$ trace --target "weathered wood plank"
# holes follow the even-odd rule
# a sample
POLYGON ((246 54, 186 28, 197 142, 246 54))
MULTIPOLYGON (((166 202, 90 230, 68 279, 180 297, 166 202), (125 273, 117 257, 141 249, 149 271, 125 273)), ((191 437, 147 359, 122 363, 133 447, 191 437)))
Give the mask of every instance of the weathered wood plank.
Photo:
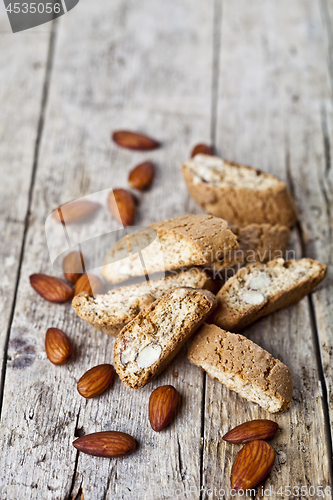
MULTIPOLYGON (((223 9, 217 130, 217 145, 223 157, 270 171, 291 182, 300 212, 300 218, 309 238, 307 255, 327 262, 331 244, 325 230, 317 244, 322 246, 322 252, 314 251, 315 241, 327 222, 324 199, 318 188, 318 181, 325 157, 323 143, 316 139, 321 136, 320 115, 321 107, 327 97, 328 76, 319 9, 315 3, 298 1, 273 3, 259 0, 249 3, 240 0, 223 2, 223 9), (321 216, 323 221, 314 234, 313 229, 321 216)), ((246 330, 246 335, 287 364, 292 370, 295 386, 292 405, 286 413, 273 417, 283 431, 272 441, 277 453, 277 461, 267 485, 272 487, 272 498, 280 498, 276 493, 280 487, 323 486, 330 484, 328 450, 325 431, 324 406, 316 357, 315 332, 311 326, 311 312, 308 299, 304 299, 300 304, 266 318, 246 330)), ((268 414, 223 388, 216 382, 207 379, 205 426, 204 468, 204 488, 224 487, 228 499, 230 494, 230 473, 232 464, 239 447, 227 445, 220 438, 231 427, 252 418, 267 418, 268 414)), ((328 294, 329 278, 313 298, 317 301, 320 293, 328 294)), ((300 245, 294 232, 292 247, 300 257, 300 245)), ((202 498, 210 498, 206 490, 202 498)))
POLYGON ((0 195, 0 210, 1 214, 0 225, 0 258, 2 265, 2 278, 0 288, 0 386, 2 388, 5 352, 20 263, 20 258, 25 228, 25 222, 28 208, 30 187, 41 111, 50 37, 49 28, 42 32, 35 28, 30 34, 22 33, 14 35, 10 30, 9 22, 3 7, 0 12, 0 51, 1 55, 0 70, 0 99, 1 103, 0 126, 0 156, 1 172, 0 195))
POLYGON ((137 222, 141 224, 198 210, 190 199, 180 173, 180 162, 187 157, 193 144, 199 141, 209 141, 210 131, 213 5, 146 0, 138 4, 132 0, 109 2, 105 0, 99 2, 81 2, 72 13, 59 20, 54 62, 32 207, 32 221, 28 233, 15 314, 11 334, 4 402, 3 428, 0 434, 2 449, 6 449, 1 458, 2 466, 3 498, 74 498, 81 488, 87 499, 114 498, 170 498, 173 491, 179 488, 183 498, 199 498, 200 474, 200 455, 203 396, 203 374, 188 363, 183 352, 160 378, 141 391, 126 390, 118 379, 111 390, 96 400, 85 401, 76 393, 76 381, 87 368, 112 359, 113 339, 94 331, 75 316, 70 306, 56 306, 45 302, 31 290, 27 277, 33 272, 53 273, 45 246, 44 221, 53 208, 65 201, 109 187, 127 186, 127 173, 132 166, 148 157, 157 162, 158 174, 152 190, 141 195, 137 222), (128 432, 138 440, 139 448, 135 454, 122 460, 104 460, 77 454, 71 443, 76 433, 87 433, 111 428, 128 432), (166 383, 174 384, 184 399, 176 423, 160 434, 154 433, 149 426, 147 414, 148 399, 152 389, 166 383), (76 347, 76 359, 67 366, 54 368, 46 358, 43 346, 45 331, 49 326, 56 326, 68 332, 76 347), (110 131, 124 127, 144 131, 163 141, 163 148, 148 155, 121 150, 110 142, 110 131), (189 485, 195 486, 195 495, 190 491, 189 485))

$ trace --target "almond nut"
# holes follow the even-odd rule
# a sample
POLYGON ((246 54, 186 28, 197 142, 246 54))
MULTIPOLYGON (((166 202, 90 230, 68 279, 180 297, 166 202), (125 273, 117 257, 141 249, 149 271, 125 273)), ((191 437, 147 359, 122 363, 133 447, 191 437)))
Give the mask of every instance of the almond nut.
POLYGON ((125 130, 120 130, 122 131, 117 131, 112 134, 112 138, 115 143, 119 146, 125 148, 137 150, 150 150, 158 148, 160 145, 160 143, 153 139, 145 135, 125 130))
POLYGON ((250 290, 243 292, 241 296, 240 297, 241 300, 250 305, 258 305, 264 302, 265 301, 265 297, 261 292, 253 290, 250 290))
POLYGON ((225 434, 222 439, 230 443, 237 444, 244 444, 254 440, 267 440, 273 438, 278 428, 278 424, 276 422, 266 419, 256 420, 246 422, 236 427, 225 434))
POLYGON ((266 273, 262 272, 261 272, 255 276, 249 281, 247 285, 249 289, 263 292, 267 289, 271 282, 271 278, 266 273))
POLYGON ((67 203, 58 207, 56 211, 53 212, 53 216, 55 220, 64 224, 68 224, 72 223, 79 222, 89 217, 97 211, 101 206, 99 203, 94 202, 87 200, 82 200, 82 199, 67 203))
POLYGON ((136 446, 136 443, 133 437, 125 433, 116 431, 106 431, 104 432, 97 432, 80 437, 73 442, 74 447, 80 451, 87 454, 99 457, 121 457, 135 450, 136 446))
POLYGON ((88 273, 83 275, 76 281, 74 291, 75 296, 82 292, 86 292, 90 295, 93 295, 102 293, 104 289, 104 285, 100 278, 93 274, 88 273))
POLYGON ((196 156, 197 154, 214 155, 214 151, 212 147, 208 145, 203 143, 199 143, 192 149, 191 156, 192 157, 196 156))
POLYGON ((111 382, 114 376, 114 367, 110 364, 103 364, 94 367, 87 371, 79 380, 77 384, 77 389, 80 395, 88 399, 93 398, 100 395, 107 389, 111 382))
POLYGON ((253 488, 259 484, 270 472, 275 462, 275 451, 266 441, 260 440, 256 440, 248 443, 241 449, 237 455, 232 468, 231 477, 231 487, 237 491, 249 489, 253 488))
POLYGON ((73 284, 75 284, 78 279, 83 275, 85 267, 82 253, 78 251, 73 251, 68 254, 64 259, 62 265, 65 278, 73 284))
POLYGON ((34 274, 30 276, 30 283, 34 290, 46 300, 55 303, 64 303, 72 299, 73 295, 73 288, 62 280, 55 277, 50 276, 42 274, 34 274))
POLYGON ((126 190, 121 188, 117 188, 110 192, 108 198, 108 203, 109 209, 114 218, 124 226, 133 226, 136 212, 136 208, 135 201, 131 193, 126 190))
POLYGON ((154 364, 159 358, 161 354, 162 350, 162 348, 159 344, 155 344, 151 343, 141 350, 138 355, 136 359, 136 361, 139 367, 144 369, 148 368, 154 364))
POLYGON ((155 432, 159 432, 167 426, 171 419, 178 405, 179 400, 179 396, 177 390, 173 386, 169 385, 165 385, 160 387, 153 391, 150 397, 149 402, 149 418, 151 426, 155 432))
POLYGON ((50 362, 56 365, 62 365, 67 363, 72 354, 72 345, 70 340, 68 336, 62 331, 57 328, 49 328, 46 333, 45 340, 45 351, 50 362))
POLYGON ((142 190, 146 189, 151 186, 155 175, 155 165, 151 162, 147 161, 140 164, 133 168, 129 174, 128 181, 131 187, 135 189, 142 190))

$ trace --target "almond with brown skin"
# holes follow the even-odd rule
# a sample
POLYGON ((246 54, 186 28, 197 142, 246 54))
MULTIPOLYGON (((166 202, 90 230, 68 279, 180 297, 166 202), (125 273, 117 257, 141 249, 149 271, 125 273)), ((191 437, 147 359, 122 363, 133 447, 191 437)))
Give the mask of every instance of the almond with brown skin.
POLYGON ((70 202, 60 206, 53 214, 55 220, 64 224, 68 224, 82 221, 93 215, 101 206, 99 203, 94 202, 87 200, 75 200, 77 201, 70 202))
POLYGON ((136 443, 133 437, 125 433, 116 431, 106 431, 104 432, 97 432, 80 437, 73 442, 74 447, 80 451, 87 454, 99 457, 121 457, 135 450, 136 446, 136 443))
POLYGON ((65 278, 73 284, 75 284, 78 279, 84 274, 84 269, 85 269, 83 257, 82 253, 78 251, 73 251, 68 254, 64 259, 62 265, 65 278))
POLYGON ((248 442, 237 455, 232 468, 231 477, 231 487, 237 491, 249 489, 253 488, 259 484, 270 472, 275 462, 275 451, 266 441, 260 440, 248 442))
POLYGON ((160 143, 157 141, 143 134, 138 133, 125 130, 121 130, 113 132, 112 137, 113 141, 119 146, 125 148, 137 150, 152 150, 160 147, 160 143))
POLYGON ((147 161, 140 164, 133 168, 129 174, 128 181, 131 187, 135 189, 142 190, 146 189, 151 186, 155 175, 155 165, 151 162, 147 161))
POLYGON ((212 147, 206 144, 202 143, 200 143, 193 147, 191 154, 191 157, 193 157, 198 154, 213 155, 214 155, 214 151, 212 147))
POLYGON ((79 380, 77 384, 77 389, 80 395, 88 399, 93 398, 100 395, 107 389, 111 382, 114 376, 114 367, 110 364, 103 364, 94 367, 87 371, 79 380))
POLYGON ((230 443, 237 444, 244 444, 256 440, 268 440, 273 438, 278 428, 278 424, 274 421, 262 419, 263 420, 255 420, 244 423, 236 427, 225 434, 222 439, 230 443))
POLYGON ((74 291, 75 296, 84 291, 91 295, 99 294, 103 292, 104 288, 104 284, 99 277, 93 274, 88 273, 83 275, 76 281, 74 291))
POLYGON ((45 340, 45 349, 47 356, 51 363, 55 365, 61 365, 66 364, 69 360, 72 354, 72 345, 70 340, 68 336, 62 331, 57 328, 49 328, 46 333, 45 340))
POLYGON ((30 276, 30 283, 34 290, 46 300, 55 303, 64 303, 72 299, 73 295, 73 288, 61 279, 43 274, 34 274, 30 276))
POLYGON ((121 188, 117 188, 110 192, 108 198, 108 203, 109 209, 114 218, 124 226, 130 226, 134 224, 136 209, 135 200, 130 192, 126 190, 121 188))
POLYGON ((179 400, 179 396, 177 390, 173 386, 169 385, 165 385, 160 387, 153 391, 150 397, 149 402, 149 418, 151 426, 154 431, 159 432, 167 426, 171 419, 178 405, 179 400))

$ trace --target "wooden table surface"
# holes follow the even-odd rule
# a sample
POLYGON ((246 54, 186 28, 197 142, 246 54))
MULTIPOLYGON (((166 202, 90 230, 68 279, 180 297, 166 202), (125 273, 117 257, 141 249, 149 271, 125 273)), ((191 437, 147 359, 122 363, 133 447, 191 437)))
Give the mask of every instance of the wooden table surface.
POLYGON ((288 183, 298 205, 300 223, 293 229, 291 247, 298 256, 315 257, 329 266, 328 276, 319 289, 296 305, 271 315, 246 330, 248 336, 290 367, 295 385, 292 405, 284 414, 271 416, 282 428, 272 443, 278 456, 266 486, 272 488, 271 498, 331 498, 329 491, 322 497, 319 490, 332 485, 333 355, 333 104, 333 0, 180 0, 97 0, 81 0, 78 6, 56 22, 14 35, 8 31, 4 10, 0 18, 0 209, 0 252, 3 272, 0 284, 1 429, 0 434, 0 499, 84 499, 230 499, 230 469, 239 447, 226 444, 221 438, 229 428, 252 418, 271 418, 265 411, 237 396, 187 362, 185 349, 158 379, 138 392, 125 388, 118 378, 112 389, 99 398, 85 401, 76 391, 76 381, 89 367, 112 360, 113 338, 94 330, 74 314, 70 304, 59 306, 46 302, 31 289, 28 275, 38 272, 60 276, 50 262, 44 231, 45 218, 61 203, 108 188, 127 186, 127 174, 135 164, 148 158, 146 154, 117 148, 110 140, 112 130, 124 128, 146 132, 162 141, 164 146, 148 155, 159 166, 154 188, 140 195, 137 223, 141 225, 167 218, 201 211, 189 196, 179 168, 196 142, 214 143, 220 156, 274 173, 288 183), (109 429, 126 431, 140 443, 137 452, 123 459, 101 459, 78 453, 71 444, 76 435, 109 429), (152 388, 172 383, 182 395, 181 411, 171 426, 157 435, 148 424, 147 405, 152 388), (51 366, 44 352, 45 331, 51 325, 67 331, 75 346, 75 359, 64 367, 51 366), (289 496, 287 487, 303 488, 303 497, 294 490, 289 496))

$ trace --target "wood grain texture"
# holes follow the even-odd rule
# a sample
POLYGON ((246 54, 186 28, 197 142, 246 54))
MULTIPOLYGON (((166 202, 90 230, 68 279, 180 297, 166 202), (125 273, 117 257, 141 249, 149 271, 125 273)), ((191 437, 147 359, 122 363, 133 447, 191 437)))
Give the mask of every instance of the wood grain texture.
MULTIPOLYGON (((140 3, 128 0, 90 2, 82 0, 72 12, 59 19, 31 207, 14 317, 10 334, 0 440, 0 487, 2 499, 108 499, 229 498, 230 469, 239 447, 226 444, 220 439, 229 428, 251 418, 267 418, 268 414, 213 381, 187 362, 185 348, 158 379, 139 391, 126 389, 117 377, 107 392, 94 400, 84 400, 76 391, 76 382, 89 367, 112 360, 113 338, 94 330, 76 316, 69 305, 48 304, 32 290, 27 277, 34 272, 61 275, 50 263, 44 231, 44 221, 55 207, 74 198, 114 187, 127 187, 127 175, 133 166, 148 159, 157 163, 157 176, 150 191, 135 194, 139 199, 137 224, 143 225, 162 219, 200 211, 189 197, 179 167, 196 142, 209 142, 215 136, 219 154, 228 159, 248 163, 276 174, 288 181, 295 195, 301 217, 301 231, 293 230, 291 249, 331 264, 329 276, 312 298, 312 305, 307 298, 296 306, 266 318, 246 330, 248 336, 291 367, 296 385, 291 408, 284 414, 271 417, 282 427, 272 443, 277 452, 277 461, 268 482, 276 491, 279 486, 326 486, 329 482, 328 442, 325 433, 325 411, 316 348, 318 331, 328 392, 332 399, 332 265, 331 261, 332 209, 332 140, 333 122, 327 53, 328 35, 319 1, 302 0, 275 2, 235 0, 208 2, 144 0, 140 3), (111 460, 92 457, 77 452, 71 444, 77 435, 110 429, 127 432, 136 438, 139 449, 127 458, 111 460), (148 402, 151 391, 162 384, 173 384, 182 396, 182 404, 173 423, 159 434, 153 432, 148 423, 148 402), (67 366, 51 366, 43 349, 46 329, 52 326, 65 330, 74 343, 74 357, 67 366), (163 148, 146 154, 117 148, 110 140, 111 131, 124 128, 137 130, 162 140, 163 148), (209 492, 215 488, 225 490, 225 496, 209 492)), ((22 155, 30 151, 28 137, 36 137, 36 123, 40 112, 33 100, 27 105, 23 79, 21 107, 34 108, 30 120, 12 123, 27 129, 22 155)), ((22 224, 13 237, 18 249, 27 203, 27 184, 21 188, 26 203, 12 202, 12 184, 6 183, 7 204, 22 224)), ((21 68, 44 49, 26 38, 26 48, 17 45, 21 68)), ((4 134, 18 104, 11 106, 8 91, 0 97, 9 106, 0 133, 4 134)), ((104 214, 89 229, 108 223, 111 231, 121 227, 104 214)), ((106 252, 104 239, 98 247, 101 260, 106 252)), ((13 64, 13 81, 19 78, 19 67, 13 64)), ((10 173, 15 162, 6 149, 10 173)), ((26 169, 23 182, 31 181, 31 170, 26 169)), ((11 218, 3 228, 11 232, 11 218)), ((0 149, 9 139, 6 134, 0 144, 0 149)), ((61 239, 53 247, 60 250, 61 239)), ((40 78, 33 87, 41 88, 40 78)))
POLYGON ((76 382, 87 368, 112 360, 113 339, 93 330, 75 315, 69 305, 57 306, 45 302, 29 287, 28 276, 34 272, 56 273, 50 265, 44 233, 44 220, 56 206, 71 199, 110 187, 127 187, 127 173, 137 163, 149 159, 157 163, 157 175, 152 189, 140 195, 137 223, 144 224, 197 210, 187 193, 180 171, 180 162, 187 158, 193 145, 201 140, 209 143, 212 70, 212 42, 213 6, 194 5, 188 0, 182 3, 147 0, 139 4, 133 0, 110 2, 105 0, 94 4, 82 1, 72 13, 59 20, 49 94, 33 198, 31 219, 11 335, 4 401, 3 426, 0 443, 8 450, 2 457, 3 498, 75 498, 81 487, 85 498, 170 498, 169 492, 180 489, 185 498, 199 498, 201 432, 203 400, 203 375, 187 362, 184 350, 170 368, 156 381, 141 391, 128 390, 117 380, 111 390, 99 398, 86 402, 76 391, 76 382), (138 451, 130 457, 109 461, 79 454, 71 444, 77 434, 108 429, 121 430, 134 436, 138 443, 138 451), (158 386, 171 383, 184 398, 177 421, 160 434, 153 433, 148 420, 148 400, 151 391, 158 386), (76 357, 69 365, 61 367, 50 366, 43 349, 45 331, 52 325, 67 332, 75 345, 76 357), (147 154, 118 149, 110 140, 110 132, 126 127, 152 135, 163 142, 163 148, 147 154), (187 488, 188 483, 196 486, 195 497, 187 488))
MULTIPOLYGON (((321 19, 318 5, 308 2, 280 2, 276 4, 259 0, 245 6, 242 1, 224 2, 222 11, 221 44, 217 124, 217 147, 222 156, 228 159, 251 165, 273 173, 290 183, 299 209, 303 236, 307 233, 306 256, 318 258, 327 264, 330 260, 331 242, 328 235, 330 225, 327 217, 328 209, 320 185, 325 159, 321 122, 321 107, 328 98, 328 69, 324 54, 321 19)), ((282 429, 272 443, 277 453, 277 461, 267 484, 272 486, 274 499, 280 486, 326 486, 330 484, 329 449, 326 440, 323 397, 316 355, 316 332, 311 323, 311 307, 307 298, 296 306, 279 312, 246 329, 244 333, 290 367, 295 383, 294 397, 290 409, 284 414, 273 417, 282 429)), ((208 488, 225 488, 227 499, 230 494, 230 474, 232 463, 239 448, 224 443, 221 438, 226 431, 241 422, 255 418, 268 418, 266 413, 215 383, 207 378, 204 459, 203 464, 205 493, 202 498, 209 498, 208 488)), ((328 303, 330 276, 313 296, 318 318, 324 318, 324 304, 319 300, 323 295, 328 303)), ((328 344, 333 346, 327 320, 320 329, 328 344)), ((301 257, 301 243, 294 229, 292 249, 301 257)), ((327 375, 331 376, 329 367, 327 375)))
POLYGON ((2 264, 2 277, 0 289, 0 357, 1 373, 0 387, 2 382, 7 335, 10 323, 18 275, 28 207, 31 179, 34 166, 34 158, 43 98, 43 93, 50 38, 49 30, 42 32, 36 29, 31 34, 22 33, 15 36, 9 30, 9 23, 6 17, 6 12, 1 9, 0 14, 0 51, 2 55, 0 63, 0 99, 1 103, 0 124, 0 158, 1 172, 0 195, 0 231, 1 235, 0 244, 0 260, 2 264))

